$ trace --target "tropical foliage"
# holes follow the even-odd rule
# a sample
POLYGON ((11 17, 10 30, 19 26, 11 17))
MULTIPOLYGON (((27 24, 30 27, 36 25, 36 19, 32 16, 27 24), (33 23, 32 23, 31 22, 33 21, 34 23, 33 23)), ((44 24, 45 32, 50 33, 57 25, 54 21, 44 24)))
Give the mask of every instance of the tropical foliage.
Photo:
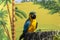
POLYGON ((7 40, 10 38, 8 37, 9 35, 7 32, 8 32, 8 28, 5 26, 7 25, 6 20, 3 19, 6 17, 7 17, 7 11, 5 10, 0 10, 0 40, 4 40, 2 39, 7 40), (6 36, 4 32, 6 32, 7 35, 8 36, 6 36))
POLYGON ((50 1, 50 0, 47 1, 44 0, 40 1, 36 1, 33 3, 41 5, 42 7, 46 9, 51 10, 50 13, 50 14, 54 14, 58 12, 60 12, 60 8, 59 4, 56 4, 58 3, 54 0, 50 1))
POLYGON ((5 4, 11 3, 11 0, 0 0, 0 6, 3 2, 4 4, 5 7, 7 5, 5 4))
MULTIPOLYGON (((16 6, 15 11, 17 16, 19 17, 22 18, 22 16, 23 16, 24 18, 26 18, 26 13, 23 11, 22 10, 18 10, 18 8, 16 6), (18 14, 21 14, 21 15, 18 14), (21 16, 21 15, 23 15, 21 16)), ((6 6, 8 3, 11 3, 11 0, 0 0, 0 6, 1 4, 4 3, 4 6, 6 6)))
POLYGON ((19 18, 24 18, 22 17, 27 18, 27 16, 25 12, 21 10, 19 10, 16 6, 15 8, 15 12, 16 16, 21 17, 19 18))
MULTIPOLYGON (((10 19, 10 25, 11 25, 11 27, 13 27, 14 24, 14 22, 12 22, 14 20, 14 17, 13 16, 15 16, 15 15, 12 15, 12 18, 11 18, 11 15, 10 15, 11 13, 10 12, 9 4, 12 4, 13 7, 13 3, 11 2, 11 0, 0 0, 0 5, 4 4, 2 9, 6 6, 7 10, 6 10, 8 12, 9 18, 10 19)), ((3 27, 5 28, 4 30, 6 30, 7 34, 9 36, 10 39, 10 37, 8 33, 10 32, 8 31, 7 27, 5 25, 6 25, 6 22, 3 20, 4 16, 6 16, 6 15, 4 15, 6 12, 1 10, 0 12, 2 12, 0 13, 0 18, 2 18, 2 20, 0 22, 1 25, 3 25, 3 27), (6 29, 7 29, 7 30, 6 29)), ((18 16, 18 17, 23 18, 24 17, 24 18, 26 18, 26 15, 24 11, 18 10, 17 7, 14 12, 16 13, 16 16, 18 16), (22 14, 20 15, 20 14, 22 14), (21 16, 21 15, 23 15, 21 16), (23 17, 22 17, 23 16, 23 17)), ((14 14, 13 12, 12 14, 14 14)), ((14 10, 14 9, 11 9, 14 10)), ((14 28, 11 28, 14 29, 14 28)), ((14 0, 13 1, 14 1, 14 0)), ((13 39, 13 38, 12 38, 13 39)))
POLYGON ((0 26, 0 40, 9 40, 9 38, 4 34, 4 30, 2 26, 0 26))

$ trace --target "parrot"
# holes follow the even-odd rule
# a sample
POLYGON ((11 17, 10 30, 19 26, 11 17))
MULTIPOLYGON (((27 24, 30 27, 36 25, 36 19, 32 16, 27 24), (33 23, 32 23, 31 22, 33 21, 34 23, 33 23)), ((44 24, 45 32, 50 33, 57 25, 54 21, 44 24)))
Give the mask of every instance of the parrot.
POLYGON ((36 20, 36 13, 34 12, 30 12, 29 17, 26 21, 24 25, 23 33, 19 39, 20 40, 23 38, 24 38, 25 34, 28 32, 34 32, 37 28, 38 22, 36 20))

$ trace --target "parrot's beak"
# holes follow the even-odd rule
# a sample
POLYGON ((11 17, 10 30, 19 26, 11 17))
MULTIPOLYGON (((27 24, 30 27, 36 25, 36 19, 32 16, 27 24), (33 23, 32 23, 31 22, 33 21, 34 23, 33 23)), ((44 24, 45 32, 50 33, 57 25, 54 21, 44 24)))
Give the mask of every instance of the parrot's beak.
POLYGON ((34 14, 32 15, 31 16, 32 19, 36 19, 36 15, 34 14))

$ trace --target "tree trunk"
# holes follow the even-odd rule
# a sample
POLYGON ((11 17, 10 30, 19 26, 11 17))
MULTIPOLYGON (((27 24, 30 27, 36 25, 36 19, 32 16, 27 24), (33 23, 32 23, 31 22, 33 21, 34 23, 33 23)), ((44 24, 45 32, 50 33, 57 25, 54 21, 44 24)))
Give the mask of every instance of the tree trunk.
POLYGON ((9 6, 7 2, 7 8, 9 15, 10 23, 11 25, 11 17, 9 9, 9 6))
POLYGON ((15 17, 15 7, 14 0, 12 0, 12 24, 11 28, 12 34, 12 40, 16 40, 15 37, 15 23, 14 25, 15 17))
POLYGON ((15 28, 14 24, 15 18, 15 9, 14 0, 12 0, 12 17, 11 17, 9 9, 9 6, 7 2, 7 9, 9 13, 9 16, 11 28, 12 36, 12 40, 15 40, 15 28))
MULTIPOLYGON (((7 8, 9 15, 10 22, 10 26, 12 26, 11 23, 12 25, 11 21, 11 17, 9 7, 8 2, 7 4, 7 8)), ((7 31, 6 30, 6 32, 7 32, 7 31)))

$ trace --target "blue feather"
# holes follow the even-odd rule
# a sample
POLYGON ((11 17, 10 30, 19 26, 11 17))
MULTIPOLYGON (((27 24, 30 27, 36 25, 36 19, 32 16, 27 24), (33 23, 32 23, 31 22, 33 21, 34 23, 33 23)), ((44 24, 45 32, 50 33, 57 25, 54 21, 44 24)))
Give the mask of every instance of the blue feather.
POLYGON ((28 29, 30 24, 30 20, 29 19, 25 22, 24 27, 24 32, 27 32, 28 29))

